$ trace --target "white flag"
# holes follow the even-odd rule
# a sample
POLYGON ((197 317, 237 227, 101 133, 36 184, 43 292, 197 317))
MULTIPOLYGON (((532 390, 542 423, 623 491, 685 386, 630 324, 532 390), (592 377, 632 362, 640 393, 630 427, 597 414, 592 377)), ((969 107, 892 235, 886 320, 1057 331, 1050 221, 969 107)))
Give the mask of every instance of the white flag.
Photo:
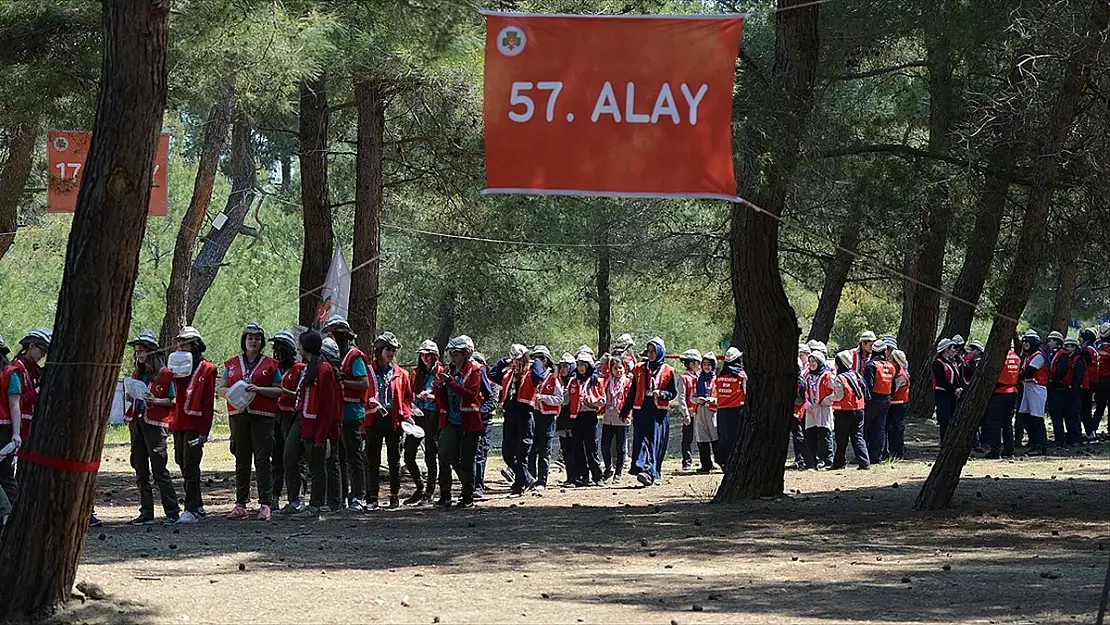
POLYGON ((332 315, 338 314, 346 318, 348 314, 348 307, 350 287, 350 271, 340 247, 336 245, 327 275, 325 285, 320 294, 321 300, 317 315, 318 325, 322 325, 332 315))

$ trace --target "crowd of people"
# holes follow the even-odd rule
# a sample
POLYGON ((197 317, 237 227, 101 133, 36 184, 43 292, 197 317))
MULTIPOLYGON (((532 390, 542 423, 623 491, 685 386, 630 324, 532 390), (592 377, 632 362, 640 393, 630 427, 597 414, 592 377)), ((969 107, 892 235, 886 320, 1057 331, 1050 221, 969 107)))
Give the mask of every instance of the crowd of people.
MULTIPOLYGON (((725 464, 744 428, 748 381, 740 350, 730 346, 721 357, 691 349, 678 355, 683 371, 671 368, 663 339, 653 337, 640 352, 630 334, 619 336, 611 351, 598 356, 588 345, 556 358, 546 346, 512 345, 505 357, 489 363, 466 334, 450 340, 442 351, 432 339, 421 342, 412 371, 398 365, 399 340, 389 331, 376 336, 368 353, 359 349, 356 333, 342 316, 332 316, 319 331, 267 333, 253 322, 242 329, 239 352, 219 366, 205 358, 206 344, 196 327, 181 328, 168 355, 149 329, 132 339, 133 369, 125 383, 131 456, 141 502, 135 525, 155 523, 154 487, 158 490, 166 523, 193 524, 206 516, 202 487, 202 463, 218 399, 226 402, 235 467, 236 504, 226 518, 270 520, 274 514, 313 518, 325 510, 359 511, 414 505, 467 508, 484 496, 495 408, 503 409, 502 474, 512 499, 550 486, 556 450, 564 462, 563 489, 620 483, 626 471, 644 488, 660 483, 669 439, 672 405, 682 418, 682 470, 708 473, 725 464), (180 501, 169 467, 170 440, 185 490, 180 501), (413 489, 402 503, 402 462, 413 489), (383 447, 389 495, 381 497, 383 447), (257 494, 258 510, 248 511, 252 486, 257 494)), ((793 423, 794 469, 844 469, 849 445, 858 469, 903 456, 906 408, 911 387, 907 359, 892 336, 866 331, 856 347, 834 354, 820 340, 799 345, 797 392, 793 423)), ((1031 329, 1006 357, 975 445, 988 458, 1010 457, 1028 434, 1030 454, 1047 454, 1046 414, 1052 419, 1056 445, 1074 445, 1093 440, 1110 401, 1110 323, 1080 332, 1079 340, 1052 331, 1045 342, 1031 329)), ((0 518, 5 520, 18 499, 14 455, 31 434, 42 369, 52 338, 49 330, 34 330, 20 341, 20 352, 9 362, 10 352, 0 337, 0 495, 0 518)), ((981 369, 984 345, 957 337, 940 340, 930 374, 941 441, 945 437, 964 391, 981 369)))

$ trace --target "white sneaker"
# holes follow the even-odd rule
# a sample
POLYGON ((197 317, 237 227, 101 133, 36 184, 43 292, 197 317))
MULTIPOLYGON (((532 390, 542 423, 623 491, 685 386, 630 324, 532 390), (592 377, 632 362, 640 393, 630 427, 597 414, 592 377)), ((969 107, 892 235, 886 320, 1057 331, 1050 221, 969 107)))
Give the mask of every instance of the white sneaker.
POLYGON ((199 522, 199 518, 192 512, 188 511, 184 511, 179 517, 176 524, 195 524, 199 522))
POLYGON ((534 490, 538 492, 542 492, 546 490, 545 486, 541 484, 542 485, 535 485, 534 490))

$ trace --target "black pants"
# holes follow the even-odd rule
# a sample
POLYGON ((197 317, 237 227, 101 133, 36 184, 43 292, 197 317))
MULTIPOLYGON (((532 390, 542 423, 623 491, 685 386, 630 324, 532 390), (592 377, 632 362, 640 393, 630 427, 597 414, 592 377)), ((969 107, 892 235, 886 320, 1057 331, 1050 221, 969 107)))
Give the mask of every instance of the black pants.
POLYGON ((1099 422, 1094 419, 1094 399, 1095 389, 1084 389, 1080 390, 1080 417, 1085 432, 1088 437, 1093 436, 1098 428, 1099 422))
POLYGON ((547 486, 550 471, 551 457, 556 436, 555 421, 556 415, 544 414, 538 410, 534 412, 535 426, 535 438, 528 461, 530 473, 534 476, 537 485, 547 486))
POLYGON ((945 435, 952 421, 956 407, 956 398, 954 394, 946 391, 934 390, 934 394, 936 415, 939 427, 940 442, 943 443, 945 435))
POLYGON ((349 486, 349 493, 354 497, 359 497, 364 493, 366 474, 364 459, 363 421, 358 420, 347 420, 342 422, 340 427, 342 447, 344 451, 344 458, 349 486))
POLYGON ((871 463, 869 446, 866 444, 863 432, 865 416, 863 411, 844 411, 836 410, 834 414, 834 427, 836 447, 832 468, 843 468, 846 464, 846 457, 847 447, 851 444, 857 465, 861 467, 868 467, 871 463))
POLYGON ((718 435, 726 464, 743 433, 744 407, 740 407, 719 409, 717 413, 718 435))
POLYGON ((1051 419, 1053 431, 1053 441, 1056 445, 1061 446, 1066 445, 1067 439, 1065 426, 1067 395, 1067 389, 1055 387, 1050 387, 1047 392, 1046 409, 1051 419))
POLYGON ((1045 421, 1046 417, 1041 417, 1033 416, 1027 413, 1018 413, 1015 419, 1016 422, 1020 421, 1029 436, 1029 446, 1035 450, 1043 453, 1047 451, 1047 431, 1045 421))
POLYGON ((694 427, 691 420, 691 423, 683 425, 682 430, 681 448, 682 458, 682 465, 685 470, 692 466, 693 460, 694 427))
POLYGON ((507 465, 515 474, 515 480, 512 486, 513 492, 521 492, 535 484, 535 479, 529 471, 528 460, 534 440, 535 432, 535 422, 532 408, 519 402, 513 401, 505 411, 503 450, 504 459, 507 465))
POLYGON ((597 427, 598 423, 598 416, 596 412, 580 412, 572 422, 572 452, 574 456, 574 476, 576 483, 600 482, 602 474, 597 427))
POLYGON ((491 444, 493 430, 492 415, 488 414, 483 414, 483 431, 479 433, 479 438, 475 456, 475 490, 476 494, 483 494, 485 487, 485 476, 491 444))
POLYGON ((307 455, 312 485, 310 499, 310 506, 321 508, 326 504, 334 511, 339 511, 341 507, 341 490, 338 454, 339 440, 330 441, 331 455, 327 453, 327 444, 318 446, 313 438, 302 438, 302 447, 307 455))
POLYGON ((181 431, 173 433, 175 460, 182 474, 184 484, 185 510, 195 514, 203 505, 201 490, 201 464, 203 456, 204 444, 189 445, 189 441, 197 441, 201 433, 194 431, 181 431))
POLYGON ((1082 396, 1085 391, 1076 388, 1065 389, 1064 408, 1065 431, 1066 441, 1068 445, 1077 445, 1083 442, 1082 396))
POLYGON ((435 490, 435 484, 438 478, 438 449, 439 431, 438 414, 425 412, 425 416, 417 418, 416 422, 425 432, 424 438, 406 437, 404 443, 404 462, 408 473, 414 481, 416 492, 423 493, 425 497, 431 498, 435 490), (417 453, 422 443, 424 447, 424 462, 426 469, 426 482, 423 478, 417 462, 417 453))
POLYGON ((440 498, 450 501, 452 489, 452 470, 458 476, 461 487, 461 499, 468 502, 474 499, 474 467, 480 432, 464 432, 461 425, 448 424, 440 433, 439 448, 439 476, 440 498))
POLYGON ((892 403, 888 415, 887 421, 888 457, 900 460, 904 458, 905 448, 905 419, 907 407, 907 403, 892 403))
POLYGON ((274 442, 271 454, 271 471, 273 478, 273 487, 274 505, 277 506, 283 491, 284 485, 284 458, 285 432, 283 428, 283 422, 287 417, 291 420, 291 413, 279 412, 274 421, 274 442))
POLYGON ((832 434, 828 428, 820 427, 809 427, 805 429, 805 440, 808 451, 808 457, 813 459, 816 462, 808 468, 815 468, 828 467, 833 464, 833 445, 832 434))
POLYGON ((867 401, 864 414, 864 436, 867 446, 869 461, 880 462, 887 451, 887 421, 891 404, 889 398, 867 401))
MULTIPOLYGON (((10 456, 0 461, 0 487, 5 493, 13 509, 16 504, 18 493, 18 485, 15 475, 15 468, 13 465, 13 460, 14 456, 10 456)), ((13 437, 13 430, 11 426, 0 426, 0 449, 10 443, 13 437)), ((0 401, 8 401, 5 395, 0 401)))
POLYGON ((1104 412, 1110 411, 1110 377, 1101 377, 1096 386, 1094 396, 1094 412, 1090 422, 1093 424, 1092 432, 1097 431, 1098 426, 1101 424, 1104 412))
MULTIPOLYGON (((808 450, 805 443, 804 429, 804 419, 799 419, 792 416, 792 423, 791 436, 794 453, 794 462, 795 466, 804 468, 809 465, 808 458, 808 450)), ((727 457, 727 451, 722 451, 722 456, 727 457)), ((719 439, 718 444, 723 447, 723 441, 719 439)))
POLYGON ((700 470, 704 472, 708 472, 712 470, 714 457, 716 458, 717 463, 723 467, 722 456, 719 441, 713 442, 699 442, 697 445, 699 452, 700 466, 700 470))
POLYGON ((366 492, 367 503, 373 503, 378 501, 380 489, 380 474, 382 451, 383 444, 386 450, 391 496, 398 496, 400 489, 400 438, 403 430, 394 427, 390 415, 378 415, 366 430, 366 466, 368 474, 368 484, 366 492))
POLYGON ((273 487, 271 461, 273 442, 274 418, 251 414, 237 414, 228 418, 235 449, 236 505, 245 507, 250 499, 252 460, 256 474, 259 505, 273 506, 273 487))
POLYGON ((168 433, 166 428, 146 423, 141 416, 136 416, 129 425, 131 446, 130 463, 136 474, 136 480, 140 502, 140 515, 146 518, 154 518, 154 502, 152 482, 158 485, 163 510, 167 519, 176 519, 181 513, 171 475, 168 469, 168 433))
POLYGON ((301 435, 301 418, 299 414, 295 414, 293 420, 287 430, 285 442, 283 446, 283 463, 285 474, 284 478, 288 501, 294 503, 300 502, 302 497, 306 492, 305 486, 311 479, 307 460, 308 456, 308 450, 301 435))
POLYGON ((606 473, 612 470, 618 477, 622 474, 626 465, 628 453, 628 436, 629 426, 605 424, 602 427, 602 438, 601 451, 606 473))
POLYGON ((995 393, 990 398, 984 420, 983 428, 985 443, 989 448, 990 452, 1005 457, 1014 456, 1013 416, 1017 393, 995 393))

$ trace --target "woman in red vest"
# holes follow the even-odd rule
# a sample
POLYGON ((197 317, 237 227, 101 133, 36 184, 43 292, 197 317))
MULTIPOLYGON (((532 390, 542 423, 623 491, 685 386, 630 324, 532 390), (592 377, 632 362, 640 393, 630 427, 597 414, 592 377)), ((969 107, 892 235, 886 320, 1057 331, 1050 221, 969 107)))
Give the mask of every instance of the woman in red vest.
POLYGON ((953 362, 957 349, 951 339, 944 338, 938 343, 935 358, 931 369, 934 391, 935 410, 940 432, 940 440, 943 441, 946 432, 956 409, 956 401, 962 393, 962 379, 959 373, 958 366, 953 362))
POLYGON ((296 427, 299 436, 299 423, 296 416, 295 405, 296 387, 304 364, 297 361, 297 344, 293 335, 287 331, 278 331, 270 340, 273 346, 273 358, 277 361, 281 375, 281 393, 277 399, 278 413, 275 419, 275 442, 271 458, 274 487, 274 507, 278 506, 284 487, 287 491, 290 503, 296 502, 296 512, 300 509, 301 484, 305 482, 302 476, 305 470, 301 453, 290 459, 290 463, 286 465, 286 446, 290 431, 296 427), (287 471, 291 468, 297 476, 292 481, 287 478, 287 471))
POLYGON ((131 447, 130 462, 136 473, 140 502, 139 516, 131 521, 131 525, 150 525, 154 523, 154 504, 152 480, 158 487, 167 524, 176 523, 181 513, 172 478, 168 469, 167 439, 174 409, 174 374, 164 364, 157 338, 151 330, 143 330, 136 338, 127 344, 133 348, 135 366, 131 377, 147 386, 149 390, 143 398, 131 398, 131 403, 124 414, 129 426, 131 447))
POLYGON ((1016 419, 1021 422, 1029 435, 1031 451, 1025 455, 1047 455, 1047 432, 1045 423, 1049 362, 1045 354, 1041 349, 1041 342, 1038 334, 1030 329, 1022 338, 1022 366, 1020 376, 1023 382, 1020 402, 1016 419))
POLYGON ((406 469, 415 484, 415 492, 402 503, 406 505, 418 505, 432 502, 438 477, 438 440, 439 428, 434 397, 434 385, 436 377, 444 365, 439 362, 440 351, 438 345, 429 339, 422 342, 418 350, 418 362, 412 373, 413 389, 415 396, 415 407, 419 409, 422 416, 414 416, 415 423, 424 430, 424 438, 407 436, 404 443, 404 461, 406 469), (426 471, 426 480, 422 479, 421 472, 415 457, 422 443, 424 447, 424 459, 426 471))
POLYGON ((563 406, 565 386, 556 373, 565 367, 569 370, 574 367, 574 357, 569 354, 564 354, 556 370, 549 373, 537 389, 534 400, 535 430, 535 438, 529 459, 529 471, 536 479, 535 490, 540 491, 547 489, 553 445, 556 437, 556 422, 563 406))
POLYGON ((651 486, 659 481, 669 436, 669 404, 679 395, 675 370, 665 363, 665 346, 661 338, 657 337, 647 341, 646 360, 633 368, 631 385, 621 412, 622 420, 632 414, 633 440, 633 461, 629 474, 635 476, 642 486, 651 486))
POLYGON ((728 459, 737 443, 741 438, 744 425, 744 406, 746 402, 747 375, 742 364, 743 353, 736 347, 729 347, 725 354, 723 367, 714 380, 717 403, 717 425, 723 463, 723 466, 727 466, 728 459))
MULTIPOLYGON (((13 361, 4 368, 0 385, 4 390, 5 400, 0 408, 0 448, 14 441, 16 450, 25 445, 30 436, 33 414, 37 403, 42 374, 41 362, 45 359, 49 351, 52 335, 50 330, 38 329, 32 331, 20 341, 21 350, 13 361)), ((0 480, 14 507, 17 490, 14 473, 13 455, 0 463, 0 480)))
POLYGON ((373 510, 379 507, 381 451, 385 444, 390 485, 389 508, 399 508, 401 433, 401 421, 413 422, 411 412, 414 396, 408 372, 395 363, 396 354, 400 347, 400 343, 392 332, 385 332, 374 340, 373 356, 370 374, 372 382, 365 425, 366 431, 366 468, 369 478, 366 493, 366 509, 373 510))
POLYGON ((853 367, 853 356, 851 351, 842 351, 836 355, 835 361, 837 372, 830 380, 832 392, 832 403, 836 449, 832 465, 833 470, 843 469, 846 465, 846 452, 850 442, 853 450, 858 470, 869 470, 871 462, 868 447, 864 438, 865 409, 867 393, 865 380, 853 367))
POLYGON ((880 459, 881 462, 891 458, 898 460, 903 459, 905 448, 905 418, 910 392, 910 377, 908 369, 908 360, 905 353, 898 349, 890 350, 892 361, 899 367, 894 382, 894 388, 891 398, 891 405, 887 420, 887 455, 880 459))
POLYGON ((179 352, 188 353, 191 357, 190 373, 174 379, 175 391, 175 414, 171 427, 174 443, 175 460, 182 473, 184 483, 185 511, 179 516, 178 524, 196 524, 205 514, 201 490, 201 464, 203 457, 203 448, 208 439, 213 419, 217 371, 216 365, 204 359, 205 343, 199 332, 191 326, 185 326, 175 338, 179 352))
POLYGON ((570 418, 572 422, 573 464, 577 473, 575 477, 577 486, 600 485, 603 478, 601 464, 598 434, 598 411, 605 407, 604 385, 595 371, 593 354, 587 351, 581 351, 576 357, 575 372, 568 383, 564 396, 570 411, 570 418))
POLYGON ((1095 434, 1099 424, 1093 418, 1094 396, 1099 380, 1099 371, 1100 355, 1095 346, 1096 334, 1096 328, 1085 328, 1080 331, 1081 353, 1084 360, 1086 374, 1080 393, 1080 416, 1085 434, 1084 440, 1091 443, 1096 440, 1095 434))
POLYGON ((992 395, 988 403, 983 428, 984 442, 988 448, 986 459, 1012 458, 1014 453, 1013 417, 1020 379, 1021 359, 1012 349, 1006 356, 992 395))
MULTIPOLYGON (((11 504, 6 490, 8 484, 0 484, 0 536, 2 536, 4 527, 12 510, 11 504)), ((0 379, 3 379, 3 375, 10 363, 8 357, 10 353, 2 336, 0 336, 0 379)), ((0 463, 7 463, 14 454, 14 446, 11 442, 11 434, 7 435, 9 441, 0 447, 0 451, 11 445, 11 449, 7 450, 0 458, 0 463)), ((0 414, 7 414, 9 397, 7 393, 7 387, 5 383, 3 397, 0 397, 0 414)), ((11 428, 0 426, 0 430, 6 431, 11 428)), ((8 419, 10 425, 10 415, 8 419)))
POLYGON ((690 393, 692 405, 695 407, 691 426, 693 431, 693 437, 698 447, 700 463, 698 474, 708 474, 712 472, 714 458, 723 469, 723 455, 720 448, 717 426, 717 398, 715 383, 717 361, 714 353, 708 352, 701 356, 698 375, 691 381, 693 388, 690 393))
POLYGON ((330 339, 325 339, 317 331, 308 331, 300 336, 299 349, 302 360, 305 364, 297 390, 296 406, 301 415, 301 447, 308 458, 309 471, 311 476, 311 496, 309 505, 296 514, 293 518, 313 518, 319 516, 326 502, 339 507, 338 464, 328 461, 337 454, 338 426, 341 417, 342 401, 339 384, 329 358, 338 361, 338 346, 330 339), (326 348, 324 342, 332 344, 326 348))
POLYGON ((468 336, 462 335, 450 340, 446 347, 450 360, 450 368, 440 368, 436 378, 435 393, 440 432, 440 498, 435 505, 442 508, 450 507, 452 494, 452 470, 458 476, 461 486, 461 496, 455 507, 468 508, 474 506, 474 479, 475 457, 480 438, 485 428, 482 417, 483 410, 492 407, 493 394, 482 366, 472 358, 474 343, 468 336))
POLYGON ((278 400, 282 393, 281 385, 282 379, 277 360, 262 354, 266 339, 264 331, 256 322, 244 326, 240 339, 241 353, 225 362, 224 374, 216 392, 226 399, 229 388, 241 382, 245 385, 245 391, 253 396, 248 405, 235 405, 228 399, 227 407, 231 436, 231 449, 235 459, 236 505, 226 518, 230 520, 244 519, 249 515, 246 506, 249 501, 253 459, 260 508, 257 514, 258 521, 271 520, 273 501, 273 477, 271 464, 274 424, 278 409, 278 400))
POLYGON ((523 346, 513 345, 510 356, 499 361, 490 371, 490 380, 501 385, 501 398, 504 408, 503 454, 507 466, 501 473, 512 485, 509 497, 518 498, 535 485, 535 479, 529 471, 529 459, 534 442, 535 432, 534 403, 536 390, 548 376, 553 364, 549 350, 542 345, 534 347, 529 358, 525 358, 526 350, 522 351, 523 346))
POLYGON ((693 400, 697 384, 701 371, 702 355, 695 349, 690 349, 682 353, 680 359, 685 368, 679 379, 680 387, 680 393, 683 399, 679 404, 683 420, 681 444, 682 464, 682 471, 689 471, 693 464, 693 456, 694 434, 693 419, 697 412, 697 406, 693 400))
MULTIPOLYGON (((564 466, 565 480, 559 485, 568 488, 576 486, 580 472, 579 467, 574 466, 575 458, 574 452, 575 442, 573 435, 573 423, 569 403, 563 402, 559 407, 559 412, 555 420, 556 434, 559 440, 560 452, 564 466)), ((566 389, 570 382, 575 367, 574 356, 568 353, 564 353, 556 368, 556 375, 545 380, 545 384, 551 384, 555 381, 548 382, 554 376, 562 389, 566 389)))

